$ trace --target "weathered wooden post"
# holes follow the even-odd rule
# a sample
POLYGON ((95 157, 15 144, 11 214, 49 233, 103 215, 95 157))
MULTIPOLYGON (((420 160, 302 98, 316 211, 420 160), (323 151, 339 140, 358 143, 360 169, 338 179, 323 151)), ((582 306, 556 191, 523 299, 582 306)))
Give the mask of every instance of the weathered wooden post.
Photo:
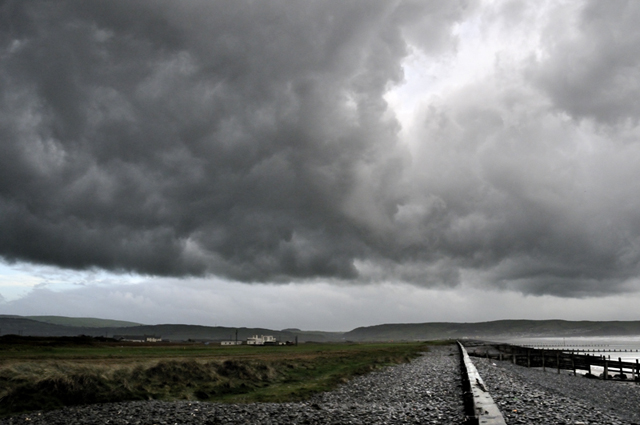
POLYGON ((619 366, 619 374, 621 375, 621 379, 623 374, 623 369, 621 357, 618 358, 619 366))
POLYGON ((571 362, 573 371, 573 375, 576 376, 575 355, 574 357, 573 351, 571 354, 571 362))
POLYGON ((603 376, 604 380, 607 380, 608 378, 608 364, 609 360, 608 359, 604 359, 604 369, 603 376))
POLYGON ((634 379, 640 379, 640 366, 639 361, 640 360, 636 359, 636 363, 635 374, 634 379))

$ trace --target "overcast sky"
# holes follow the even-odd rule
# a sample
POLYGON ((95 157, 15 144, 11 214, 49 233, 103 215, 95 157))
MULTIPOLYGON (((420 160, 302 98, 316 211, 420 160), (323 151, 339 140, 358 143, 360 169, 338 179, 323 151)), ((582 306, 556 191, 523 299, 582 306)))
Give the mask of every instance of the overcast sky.
POLYGON ((634 320, 640 293, 640 1, 432 1, 346 0, 264 1, 58 0, 0 3, 0 313, 90 316, 144 322, 338 330, 389 322, 466 321, 527 318, 538 319, 634 320))

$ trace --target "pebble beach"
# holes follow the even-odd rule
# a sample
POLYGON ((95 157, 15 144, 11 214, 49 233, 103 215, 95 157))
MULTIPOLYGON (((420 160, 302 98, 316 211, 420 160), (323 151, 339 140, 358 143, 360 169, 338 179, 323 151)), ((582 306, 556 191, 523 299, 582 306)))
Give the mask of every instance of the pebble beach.
POLYGON ((473 358, 473 362, 481 375, 488 390, 502 412, 506 422, 512 424, 640 424, 640 386, 632 382, 605 381, 596 379, 589 379, 564 371, 559 374, 554 370, 545 370, 516 366, 507 361, 503 362, 481 358, 473 358))

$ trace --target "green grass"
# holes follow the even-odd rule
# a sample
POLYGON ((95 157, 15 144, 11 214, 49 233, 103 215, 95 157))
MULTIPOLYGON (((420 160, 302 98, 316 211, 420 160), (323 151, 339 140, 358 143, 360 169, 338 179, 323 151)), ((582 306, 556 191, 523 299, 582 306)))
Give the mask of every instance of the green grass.
POLYGON ((0 416, 27 411, 53 409, 65 406, 90 403, 153 399, 172 400, 196 400, 226 402, 280 402, 306 399, 313 394, 330 390, 354 377, 385 366, 409 361, 428 349, 425 343, 329 344, 307 344, 283 347, 251 347, 247 346, 227 347, 195 344, 175 345, 121 345, 110 343, 55 341, 14 341, 10 344, 0 341, 0 416))

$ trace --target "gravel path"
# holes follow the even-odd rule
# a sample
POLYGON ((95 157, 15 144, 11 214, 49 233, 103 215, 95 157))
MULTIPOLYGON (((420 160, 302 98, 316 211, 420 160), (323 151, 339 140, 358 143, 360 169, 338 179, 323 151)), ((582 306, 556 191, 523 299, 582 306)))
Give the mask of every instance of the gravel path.
POLYGON ((418 424, 461 424, 464 418, 460 377, 460 361, 456 346, 434 348, 428 353, 412 362, 357 378, 342 386, 335 391, 318 395, 308 402, 298 403, 261 403, 241 405, 228 405, 200 402, 162 402, 156 401, 117 403, 76 407, 55 411, 16 416, 0 420, 0 424, 180 424, 418 424))
POLYGON ((640 424, 640 387, 632 383, 627 383, 587 379, 581 376, 574 376, 565 371, 558 374, 550 369, 546 371, 514 365, 508 362, 493 361, 475 357, 471 359, 476 366, 494 400, 502 411, 507 424, 640 424))

